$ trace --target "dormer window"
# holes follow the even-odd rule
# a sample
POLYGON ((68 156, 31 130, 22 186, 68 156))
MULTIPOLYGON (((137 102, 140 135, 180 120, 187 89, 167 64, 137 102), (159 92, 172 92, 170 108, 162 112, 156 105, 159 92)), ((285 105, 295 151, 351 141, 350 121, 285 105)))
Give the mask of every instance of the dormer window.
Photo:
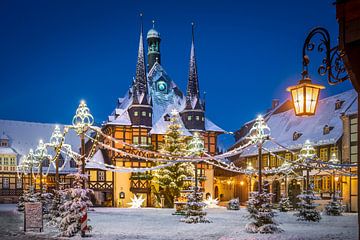
POLYGON ((302 135, 302 133, 298 132, 294 132, 293 135, 293 141, 295 141, 299 139, 302 135))
POLYGON ((338 99, 335 103, 335 110, 336 110, 340 109, 345 101, 341 100, 338 99))
POLYGON ((170 121, 170 117, 169 114, 166 114, 164 117, 165 122, 166 121, 170 121))
POLYGON ((329 134, 330 132, 334 127, 327 125, 325 125, 323 129, 323 135, 329 134))

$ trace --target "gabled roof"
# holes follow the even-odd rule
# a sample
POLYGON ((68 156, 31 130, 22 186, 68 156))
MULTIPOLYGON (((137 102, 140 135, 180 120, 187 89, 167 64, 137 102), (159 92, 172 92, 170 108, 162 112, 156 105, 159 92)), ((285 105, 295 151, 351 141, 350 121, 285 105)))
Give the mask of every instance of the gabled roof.
MULTIPOLYGON (((31 148, 35 150, 37 146, 40 139, 43 139, 46 143, 50 138, 52 133, 56 125, 57 124, 42 123, 29 122, 8 120, 0 120, 0 132, 6 132, 10 139, 10 147, 20 155, 24 155, 28 153, 31 148)), ((78 135, 73 131, 69 131, 65 139, 65 143, 72 145, 72 150, 78 152, 80 145, 80 141, 78 135)), ((69 163, 68 164, 61 173, 71 170, 69 163)), ((61 129, 64 126, 59 124, 61 129)), ((47 168, 44 168, 44 172, 47 168)), ((55 170, 55 168, 52 169, 55 170)))
MULTIPOLYGON (((148 87, 151 100, 153 113, 152 114, 152 120, 153 126, 150 132, 152 134, 164 134, 166 130, 167 124, 163 117, 175 109, 179 112, 183 111, 186 105, 186 99, 181 91, 173 80, 169 76, 161 65, 157 61, 155 63, 148 73, 148 87), (155 84, 160 78, 169 84, 169 92, 165 95, 156 91, 155 90, 155 84)), ((132 89, 129 89, 123 98, 119 98, 117 106, 113 112, 108 118, 108 120, 104 125, 123 125, 128 126, 132 124, 128 112, 129 108, 133 102, 132 93, 132 89)), ((205 117, 205 131, 212 131, 221 133, 226 132, 208 119, 205 117)), ((191 135, 187 129, 184 133, 188 132, 191 135)))
MULTIPOLYGON (((266 121, 271 131, 271 137, 277 142, 290 149, 300 149, 306 140, 310 140, 315 146, 335 144, 341 137, 343 133, 343 129, 341 117, 344 113, 350 109, 354 110, 354 103, 357 97, 355 90, 350 90, 345 92, 319 100, 317 112, 314 116, 306 117, 301 117, 295 116, 293 109, 270 115, 266 121), (344 101, 344 102, 340 109, 335 109, 335 104, 337 100, 344 101), (324 134, 324 127, 327 125, 333 129, 328 134, 324 134), (300 137, 293 140, 293 134, 296 132, 301 133, 300 137)), ((264 147, 273 151, 283 151, 283 149, 268 140, 264 145, 264 147)), ((257 147, 253 146, 244 151, 243 156, 257 155, 257 147)))

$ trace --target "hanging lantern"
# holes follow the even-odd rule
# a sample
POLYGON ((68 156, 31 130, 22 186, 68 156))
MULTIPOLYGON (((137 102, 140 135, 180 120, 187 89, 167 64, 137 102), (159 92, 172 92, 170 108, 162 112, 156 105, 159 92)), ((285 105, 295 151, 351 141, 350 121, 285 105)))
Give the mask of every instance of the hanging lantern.
POLYGON ((320 92, 320 90, 325 88, 324 86, 317 84, 313 84, 310 78, 308 77, 307 77, 301 80, 300 80, 298 85, 288 87, 287 89, 291 94, 294 109, 296 117, 297 116, 310 116, 315 114, 318 103, 319 96, 320 92))

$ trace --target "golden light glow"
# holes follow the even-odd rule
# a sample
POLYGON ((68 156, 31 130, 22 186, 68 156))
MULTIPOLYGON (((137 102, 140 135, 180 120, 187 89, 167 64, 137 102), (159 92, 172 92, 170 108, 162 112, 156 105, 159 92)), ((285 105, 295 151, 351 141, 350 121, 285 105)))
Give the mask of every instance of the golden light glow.
POLYGON ((300 116, 310 116, 315 114, 318 102, 320 90, 325 88, 324 86, 312 83, 310 78, 306 78, 302 80, 301 79, 298 85, 288 87, 287 89, 291 94, 295 115, 300 116))
POLYGON ((244 185, 244 181, 241 181, 240 184, 242 187, 244 185))
POLYGON ((339 178, 338 176, 335 176, 335 180, 336 182, 340 179, 339 178))

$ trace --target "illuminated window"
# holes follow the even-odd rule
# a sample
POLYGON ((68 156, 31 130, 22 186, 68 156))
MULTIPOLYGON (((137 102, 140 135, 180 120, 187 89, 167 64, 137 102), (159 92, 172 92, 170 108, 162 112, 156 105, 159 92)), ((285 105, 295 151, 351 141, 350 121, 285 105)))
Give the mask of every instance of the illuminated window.
POLYGON ((138 111, 134 111, 134 116, 138 116, 138 111))
POLYGON ((139 140, 138 136, 134 136, 136 137, 133 137, 133 144, 139 144, 139 140))
POLYGON ((4 158, 4 165, 9 165, 9 159, 8 158, 4 158))
POLYGON ((142 111, 142 116, 146 116, 146 111, 142 111))
POLYGON ((328 148, 320 148, 320 155, 319 153, 320 160, 324 161, 328 161, 328 148))
POLYGON ((276 165, 276 157, 272 155, 270 157, 270 167, 275 167, 276 165))
POLYGON ((204 117, 202 117, 202 121, 204 122, 204 117))
POLYGON ((291 161, 291 153, 286 153, 285 155, 285 159, 288 161, 291 161))
POLYGON ((4 189, 8 189, 9 187, 9 178, 3 178, 3 187, 4 189))
POLYGON ((22 179, 21 178, 17 178, 16 181, 16 187, 19 189, 23 188, 22 187, 22 179))
POLYGON ((192 116, 188 116, 188 121, 191 121, 192 120, 192 116))
POLYGON ((196 116, 196 120, 199 121, 200 120, 200 116, 196 116))
POLYGON ((147 137, 142 136, 141 139, 141 144, 147 144, 147 137))
POLYGON ((332 146, 334 147, 330 147, 330 156, 332 156, 335 152, 336 157, 339 158, 338 151, 338 147, 336 146, 332 146))
POLYGON ((268 167, 269 165, 269 159, 268 155, 263 155, 262 157, 262 161, 263 167, 268 167))
POLYGON ((150 113, 149 111, 149 117, 153 116, 152 115, 151 111, 150 113))

